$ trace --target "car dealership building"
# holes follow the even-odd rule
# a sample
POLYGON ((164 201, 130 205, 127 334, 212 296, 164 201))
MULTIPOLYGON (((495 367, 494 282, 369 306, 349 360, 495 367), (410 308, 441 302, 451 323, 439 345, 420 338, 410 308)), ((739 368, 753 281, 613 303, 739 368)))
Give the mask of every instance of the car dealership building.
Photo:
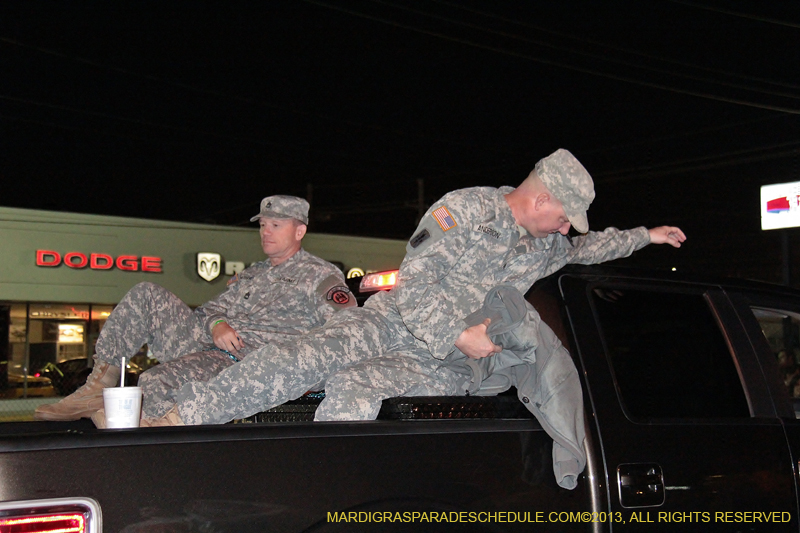
MULTIPOLYGON (((223 291, 232 275, 254 262, 264 260, 256 224, 246 228, 9 208, 0 208, 0 363, 6 366, 2 375, 31 373, 44 364, 92 355, 94 343, 103 324, 114 306, 132 286, 139 282, 148 281, 164 286, 192 306, 200 305, 223 291)), ((405 252, 405 241, 308 233, 303 242, 306 250, 338 265, 346 273, 352 269, 376 271, 398 268, 405 252)))

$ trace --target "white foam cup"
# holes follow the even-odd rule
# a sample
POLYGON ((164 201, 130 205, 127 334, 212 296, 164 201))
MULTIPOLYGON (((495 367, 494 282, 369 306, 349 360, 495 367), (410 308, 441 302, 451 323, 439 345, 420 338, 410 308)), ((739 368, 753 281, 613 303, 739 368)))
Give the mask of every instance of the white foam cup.
POLYGON ((106 425, 107 428, 126 428, 139 427, 142 397, 142 387, 110 387, 103 389, 103 393, 106 425))

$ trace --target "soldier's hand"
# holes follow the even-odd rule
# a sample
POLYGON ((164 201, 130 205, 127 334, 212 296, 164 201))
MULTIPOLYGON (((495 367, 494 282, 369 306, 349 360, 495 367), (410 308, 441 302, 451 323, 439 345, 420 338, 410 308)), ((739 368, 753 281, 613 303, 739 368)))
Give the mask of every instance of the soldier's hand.
POLYGON ((678 249, 687 238, 681 229, 677 227, 667 226, 663 226, 650 229, 649 228, 650 242, 654 244, 669 244, 678 249))
POLYGON ((230 352, 235 353, 245 345, 238 336, 235 330, 229 326, 226 322, 220 322, 213 328, 212 333, 213 342, 217 347, 230 352))
POLYGON ((465 329, 459 336, 454 345, 469 358, 478 359, 490 356, 502 351, 502 347, 494 344, 488 336, 486 332, 491 320, 487 319, 482 323, 465 329))

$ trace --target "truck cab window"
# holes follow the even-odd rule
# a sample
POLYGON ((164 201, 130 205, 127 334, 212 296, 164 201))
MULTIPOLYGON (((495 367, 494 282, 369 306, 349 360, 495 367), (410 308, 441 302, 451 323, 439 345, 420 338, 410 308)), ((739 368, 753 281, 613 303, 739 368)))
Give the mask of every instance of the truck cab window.
POLYGON ((789 397, 793 400, 796 416, 800 419, 800 314, 788 311, 756 307, 751 307, 753 312, 769 345, 772 352, 777 360, 780 379, 786 387, 789 397))
POLYGON ((620 399, 627 414, 631 419, 710 418, 750 417, 749 408, 733 357, 709 306, 701 294, 691 294, 599 287, 594 290, 593 302, 620 399))

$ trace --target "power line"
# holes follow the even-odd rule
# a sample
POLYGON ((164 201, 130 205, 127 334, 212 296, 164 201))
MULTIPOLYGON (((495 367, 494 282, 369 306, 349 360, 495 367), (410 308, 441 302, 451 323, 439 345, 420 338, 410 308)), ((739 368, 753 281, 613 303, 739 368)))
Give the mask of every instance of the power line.
POLYGON ((749 107, 776 111, 794 115, 800 115, 800 109, 790 108, 765 104, 734 98, 729 98, 693 90, 683 89, 608 73, 588 68, 569 65, 556 61, 533 56, 471 41, 427 30, 380 17, 336 6, 317 0, 302 0, 305 2, 358 17, 414 32, 476 48, 494 52, 535 62, 555 67, 641 86, 727 103, 749 107))
MULTIPOLYGON (((675 160, 659 165, 644 166, 599 173, 592 173, 599 183, 613 183, 642 178, 657 177, 700 169, 730 166, 734 164, 792 156, 798 154, 796 147, 800 148, 800 140, 781 143, 701 157, 675 160), (700 166, 701 162, 779 149, 787 147, 791 149, 738 159, 732 159, 715 163, 706 163, 700 166)), ((727 125, 705 128, 701 130, 628 143, 609 148, 583 150, 582 153, 594 153, 627 147, 650 142, 656 142, 668 139, 699 134, 775 118, 773 117, 744 121, 727 125)), ((520 166, 520 162, 449 173, 437 176, 427 176, 427 180, 444 180, 462 176, 487 176, 489 172, 501 171, 520 166)))
POLYGON ((686 138, 694 136, 728 129, 751 124, 779 119, 786 119, 784 115, 771 114, 771 115, 763 117, 735 122, 722 125, 716 125, 692 131, 666 135, 662 135, 623 143, 616 145, 593 149, 585 150, 584 153, 595 153, 603 151, 617 150, 651 143, 680 138, 686 138))
MULTIPOLYGON (((325 155, 347 160, 355 160, 361 162, 371 162, 380 166, 383 172, 390 170, 402 175, 408 172, 392 165, 383 160, 372 159, 357 155, 353 155, 334 150, 323 150, 315 147, 270 141, 262 139, 258 139, 228 136, 219 134, 212 131, 176 126, 138 119, 99 112, 29 99, 15 97, 10 95, 0 94, 0 100, 5 100, 16 103, 31 105, 75 113, 122 122, 126 122, 138 125, 180 132, 213 137, 236 143, 248 143, 260 146, 267 146, 284 149, 291 149, 297 151, 319 155, 325 155)), ((120 136, 106 132, 105 135, 120 136)), ((48 124, 44 122, 40 124, 48 124)))
MULTIPOLYGON (((380 186, 401 183, 410 183, 418 178, 420 170, 429 172, 435 169, 418 168, 413 171, 388 164, 384 160, 370 159, 355 155, 351 155, 336 151, 325 151, 313 148, 263 140, 232 137, 228 137, 202 130, 195 130, 134 119, 45 102, 19 98, 0 94, 0 100, 4 99, 12 102, 40 106, 93 116, 142 125, 189 132, 201 135, 211 135, 231 141, 252 143, 258 145, 268 145, 281 148, 289 148, 310 153, 331 155, 340 159, 356 160, 361 163, 372 163, 378 167, 369 167, 365 166, 355 167, 351 165, 341 166, 331 162, 326 163, 327 169, 339 167, 350 172, 356 170, 367 173, 376 173, 376 169, 381 175, 380 186), (394 173, 400 176, 394 179, 387 179, 386 173, 394 173)), ((0 118, 67 130, 87 132, 108 136, 148 142, 166 142, 161 140, 121 134, 117 131, 95 130, 62 125, 51 122, 13 117, 6 114, 0 113, 0 118)), ((321 184, 316 186, 331 189, 350 187, 364 187, 364 182, 356 184, 321 184)), ((177 142, 173 139, 167 139, 172 144, 188 144, 177 142)), ((428 178, 438 179, 433 174, 426 174, 428 178)), ((285 171, 287 167, 281 166, 277 171, 285 171)), ((457 173, 452 176, 462 175, 467 173, 457 173)))
POLYGON ((260 144, 269 144, 286 147, 279 143, 249 139, 224 136, 211 131, 194 129, 180 126, 176 126, 138 119, 72 107, 60 104, 57 104, 12 96, 7 94, 0 94, 0 99, 10 101, 16 103, 20 103, 86 115, 101 118, 156 128, 208 136, 239 141, 254 142, 260 144))
POLYGON ((737 17, 773 24, 795 28, 800 28, 800 23, 792 23, 772 18, 753 15, 726 9, 718 8, 684 0, 668 0, 674 3, 685 5, 691 7, 725 14, 737 17))
POLYGON ((658 165, 654 165, 625 169, 609 173, 602 173, 595 175, 599 183, 606 184, 616 183, 634 180, 640 181, 646 179, 681 173, 731 166, 738 164, 781 158, 800 154, 800 141, 793 141, 764 147, 734 151, 725 153, 680 160, 658 165), (771 151, 767 153, 758 152, 771 151))
MULTIPOLYGON (((112 137, 142 142, 151 144, 155 143, 160 144, 168 143, 173 145, 186 146, 190 146, 189 141, 178 141, 173 138, 168 138, 156 139, 152 137, 138 136, 122 134, 118 131, 111 131, 104 129, 95 129, 58 124, 53 122, 17 117, 0 112, 0 119, 19 122, 23 122, 51 128, 112 137)), ((219 153, 226 153, 214 147, 211 149, 219 153)))
MULTIPOLYGON (((104 69, 131 77, 137 77, 156 82, 211 96, 237 101, 241 103, 302 116, 314 118, 367 130, 391 134, 400 137, 410 137, 429 142, 435 142, 455 146, 474 148, 474 144, 458 142, 440 137, 433 137, 418 133, 410 135, 403 131, 396 129, 385 128, 374 124, 369 124, 329 115, 306 111, 291 107, 278 105, 251 98, 228 94, 218 91, 199 87, 192 85, 118 67, 106 65, 83 57, 70 55, 54 50, 24 43, 15 39, 0 36, 0 42, 23 48, 31 49, 43 54, 69 60, 96 68, 104 69)), ((511 152, 496 148, 487 148, 492 152, 507 154, 511 152)))
POLYGON ((596 40, 557 31, 537 25, 508 18, 444 0, 430 0, 438 3, 477 14, 482 16, 499 20, 541 32, 589 44, 623 52, 642 57, 646 59, 660 61, 666 63, 690 68, 721 75, 794 89, 800 89, 800 85, 782 82, 754 76, 750 76, 728 71, 701 66, 686 62, 674 60, 628 48, 619 46, 596 40))
MULTIPOLYGON (((488 33, 501 36, 555 50, 564 51, 581 56, 667 75, 680 77, 692 80, 746 90, 752 92, 795 99, 800 99, 800 95, 793 93, 781 92, 761 89, 737 83, 732 83, 663 69, 640 64, 624 60, 551 44, 547 42, 533 39, 506 32, 493 30, 474 24, 399 5, 383 0, 369 0, 373 2, 411 12, 428 17, 479 30, 488 33)), ((625 50, 617 46, 616 50, 625 50)))

